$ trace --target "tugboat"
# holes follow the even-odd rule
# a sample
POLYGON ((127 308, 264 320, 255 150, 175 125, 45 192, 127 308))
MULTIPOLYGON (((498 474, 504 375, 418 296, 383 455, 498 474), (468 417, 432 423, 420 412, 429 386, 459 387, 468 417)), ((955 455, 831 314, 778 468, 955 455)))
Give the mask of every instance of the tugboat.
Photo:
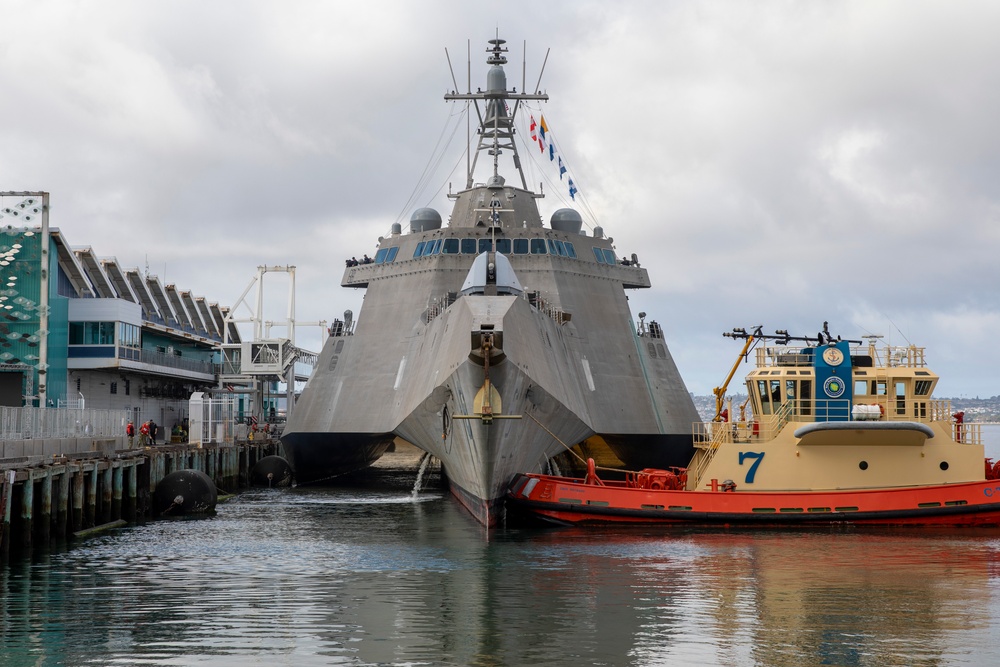
POLYGON ((508 504, 519 511, 552 523, 635 522, 749 525, 879 524, 1000 525, 1000 465, 985 459, 979 424, 964 423, 964 412, 952 412, 950 401, 931 398, 939 377, 926 367, 923 347, 877 345, 879 337, 871 336, 867 342, 832 338, 825 323, 817 337, 793 337, 781 329, 773 335, 738 328, 724 335, 746 341, 729 379, 752 349, 756 354, 756 366, 746 377, 750 415, 740 405, 740 418, 731 422, 723 402, 725 387, 716 390, 716 417, 710 422, 694 425, 695 454, 686 468, 648 469, 626 473, 623 480, 601 479, 591 458, 584 479, 521 473, 508 488, 508 504))
POLYGON ((355 328, 352 316, 335 322, 313 374, 293 410, 281 438, 298 483, 317 482, 373 462, 399 437, 439 459, 453 494, 485 525, 494 525, 502 515, 506 486, 518 471, 544 471, 566 443, 576 444, 596 436, 620 459, 631 466, 683 465, 693 453, 689 429, 697 414, 656 321, 633 321, 625 289, 650 288, 649 276, 636 257, 621 258, 598 224, 588 237, 581 213, 568 207, 553 211, 546 226, 537 206, 543 195, 528 188, 519 153, 516 117, 528 103, 548 100, 547 94, 507 88, 504 39, 488 42, 486 88, 446 94, 445 99, 465 103, 479 124, 473 156, 488 155, 486 180, 475 181, 476 158, 471 161, 464 190, 448 195, 455 203, 446 226, 439 212, 426 207, 413 212, 407 234, 397 222, 379 243, 373 261, 348 262, 341 285, 367 291, 355 328), (500 172, 501 158, 511 157, 517 183, 508 182, 500 172))

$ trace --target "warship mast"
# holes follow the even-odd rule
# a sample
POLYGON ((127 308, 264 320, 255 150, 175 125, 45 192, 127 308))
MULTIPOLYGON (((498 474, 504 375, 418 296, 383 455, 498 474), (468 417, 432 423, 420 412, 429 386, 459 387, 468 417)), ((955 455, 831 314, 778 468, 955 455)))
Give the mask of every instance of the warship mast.
POLYGON ((515 130, 514 119, 520 102, 529 100, 548 101, 548 95, 537 91, 533 93, 517 93, 516 88, 507 91, 506 74, 502 66, 508 62, 505 55, 509 50, 504 46, 506 40, 496 38, 489 40, 487 63, 492 66, 487 76, 487 90, 468 91, 464 94, 453 91, 445 95, 444 100, 463 100, 473 102, 479 120, 478 143, 467 177, 466 189, 473 187, 473 176, 480 152, 487 151, 493 158, 493 178, 499 177, 499 157, 506 148, 512 152, 513 163, 519 174, 523 189, 529 190, 514 139, 515 130), (508 111, 507 100, 515 102, 514 111, 508 111), (479 105, 484 102, 485 109, 479 105))

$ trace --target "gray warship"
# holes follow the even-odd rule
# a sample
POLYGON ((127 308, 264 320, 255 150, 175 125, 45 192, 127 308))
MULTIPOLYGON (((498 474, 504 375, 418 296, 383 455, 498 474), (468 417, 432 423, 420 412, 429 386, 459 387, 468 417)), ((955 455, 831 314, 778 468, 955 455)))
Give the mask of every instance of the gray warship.
POLYGON ((599 226, 587 237, 580 212, 566 207, 553 211, 546 226, 537 206, 543 195, 528 189, 515 140, 515 118, 522 102, 548 99, 547 95, 507 89, 504 39, 489 40, 486 90, 447 93, 445 99, 473 105, 480 127, 464 190, 448 195, 455 205, 446 225, 437 211, 425 207, 412 213, 407 234, 397 222, 380 242, 374 260, 346 267, 341 285, 366 290, 357 322, 337 320, 281 436, 298 484, 316 483, 375 462, 398 437, 439 458, 451 491, 481 523, 491 527, 501 518, 505 487, 516 473, 544 470, 565 449, 598 435, 629 468, 683 466, 692 456, 692 424, 700 419, 656 322, 633 321, 625 290, 650 288, 648 273, 637 261, 621 260, 599 226), (492 159, 492 175, 476 184, 473 175, 480 154, 492 159), (519 185, 510 185, 501 174, 501 156, 510 156, 519 185))

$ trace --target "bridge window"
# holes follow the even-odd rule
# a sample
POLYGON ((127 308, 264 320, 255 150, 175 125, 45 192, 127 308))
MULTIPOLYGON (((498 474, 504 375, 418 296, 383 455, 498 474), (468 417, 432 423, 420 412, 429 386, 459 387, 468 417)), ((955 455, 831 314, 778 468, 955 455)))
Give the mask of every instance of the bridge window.
POLYGON ((567 252, 563 241, 555 240, 555 245, 558 255, 563 256, 567 256, 567 252))
POLYGON ((115 322, 69 322, 69 344, 74 345, 115 345, 115 322))
POLYGON ((394 261, 397 255, 399 248, 398 246, 394 246, 388 249, 388 253, 385 262, 388 263, 394 261))
POLYGON ((437 240, 427 241, 423 252, 423 256, 427 256, 439 253, 442 239, 435 239, 437 240))
POLYGON ((496 241, 496 251, 500 253, 509 255, 512 251, 512 240, 508 238, 497 238, 496 241))
POLYGON ((377 251, 374 260, 374 264, 380 264, 384 262, 387 254, 387 248, 382 248, 377 251))
POLYGON ((442 254, 459 254, 459 239, 455 238, 449 238, 444 240, 442 254))
POLYGON ((479 254, 486 252, 490 252, 492 249, 492 242, 490 238, 480 238, 478 245, 478 250, 479 254))
POLYGON ((567 241, 564 243, 568 256, 572 258, 576 259, 577 257, 574 246, 571 242, 567 241))
POLYGON ((603 250, 605 261, 605 263, 612 265, 617 264, 617 260, 614 251, 610 249, 605 249, 603 250))
POLYGON ((466 254, 476 254, 477 243, 475 238, 462 238, 461 241, 461 253, 466 254))
POLYGON ((593 251, 598 263, 605 263, 604 255, 601 248, 597 247, 593 247, 593 251))
POLYGON ((529 246, 528 239, 522 238, 518 238, 513 240, 513 254, 528 254, 528 248, 529 246))
POLYGON ((931 388, 931 381, 927 380, 915 380, 915 395, 922 396, 929 395, 931 388))
POLYGON ((550 239, 547 239, 547 243, 549 252, 549 254, 554 255, 558 255, 556 248, 554 240, 550 239))
POLYGON ((530 240, 530 254, 546 254, 546 250, 545 239, 538 238, 534 238, 530 240))
POLYGON ((413 256, 414 258, 422 256, 424 247, 426 242, 422 241, 417 244, 413 256))

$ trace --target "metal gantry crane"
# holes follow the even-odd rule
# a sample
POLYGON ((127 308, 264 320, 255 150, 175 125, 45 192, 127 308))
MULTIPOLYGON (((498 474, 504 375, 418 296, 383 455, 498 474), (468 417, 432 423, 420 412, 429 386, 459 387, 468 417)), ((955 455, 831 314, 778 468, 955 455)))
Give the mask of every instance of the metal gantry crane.
POLYGON ((320 342, 325 342, 327 321, 297 323, 295 317, 295 266, 258 266, 256 275, 225 316, 222 351, 223 363, 219 379, 219 390, 247 394, 252 398, 248 413, 264 420, 265 390, 272 381, 286 382, 286 417, 294 407, 296 380, 307 380, 309 375, 296 374, 296 362, 314 365, 317 354, 297 347, 295 343, 296 326, 320 326, 323 332, 320 342), (287 318, 283 321, 265 320, 265 301, 264 278, 269 273, 283 273, 288 275, 287 318), (253 338, 248 341, 242 340, 236 324, 252 324, 253 338), (271 331, 274 326, 285 326, 286 337, 272 337, 271 331), (247 296, 257 287, 252 306, 247 296), (241 307, 249 313, 241 317, 238 311, 241 307))

